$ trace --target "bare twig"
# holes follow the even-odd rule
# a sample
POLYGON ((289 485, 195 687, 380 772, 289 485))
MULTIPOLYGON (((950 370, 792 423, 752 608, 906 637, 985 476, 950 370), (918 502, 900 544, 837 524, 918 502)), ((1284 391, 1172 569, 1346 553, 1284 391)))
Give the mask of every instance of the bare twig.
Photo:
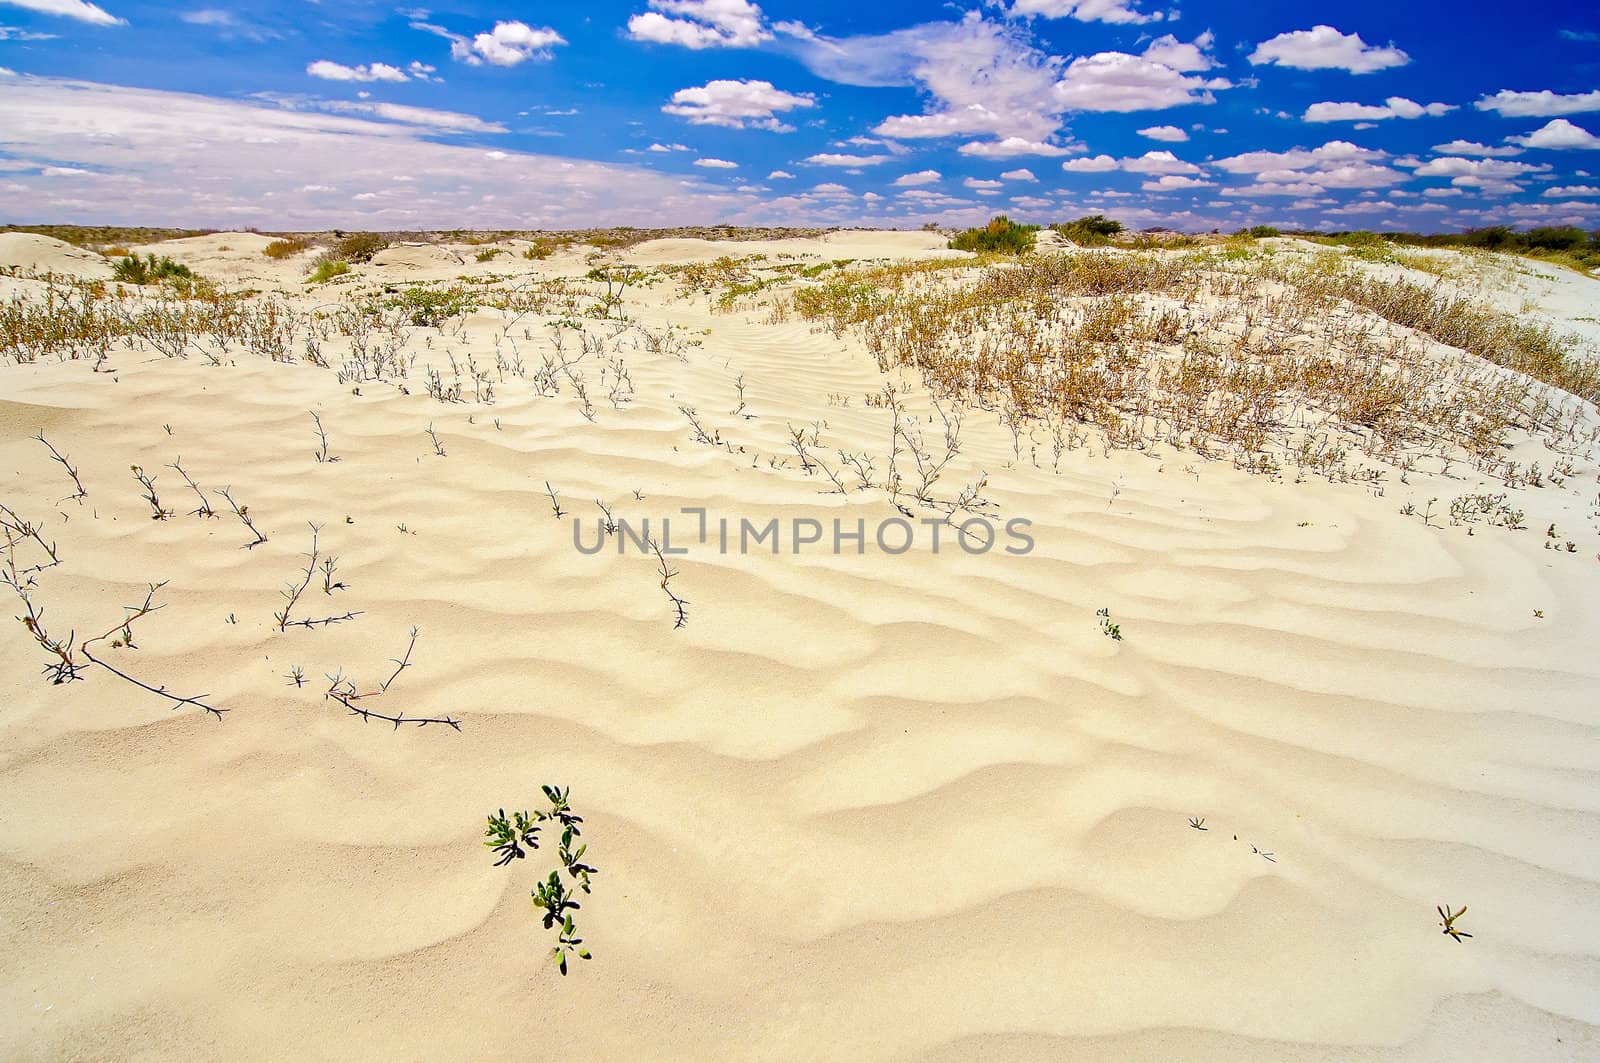
MULTIPOLYGON (((303 578, 299 584, 289 583, 281 593, 287 602, 284 608, 273 613, 281 633, 292 625, 309 629, 350 621, 362 614, 358 612, 348 612, 342 615, 311 619, 291 619, 291 614, 310 585, 322 561, 319 546, 320 526, 311 523, 312 542, 311 551, 307 555, 308 561, 303 578)), ((326 575, 331 580, 332 568, 326 568, 326 575)))
POLYGON ((392 715, 381 712, 358 703, 368 699, 376 699, 384 696, 403 672, 412 666, 411 658, 418 636, 418 629, 412 627, 409 633, 410 639, 406 650, 401 658, 391 659, 396 669, 375 689, 361 693, 353 680, 344 676, 342 671, 328 676, 330 683, 324 698, 334 700, 365 721, 378 720, 391 723, 397 731, 403 724, 424 727, 430 724, 441 724, 459 732, 461 728, 459 721, 449 716, 429 717, 407 717, 403 710, 392 715))
POLYGON ((83 500, 88 494, 79 477, 78 471, 60 451, 48 441, 41 430, 33 437, 49 450, 53 459, 62 466, 74 483, 77 492, 67 497, 61 501, 76 500, 81 505, 83 500))
POLYGON ((143 499, 152 507, 152 520, 166 520, 172 516, 172 511, 163 507, 156 492, 154 484, 157 477, 146 474, 139 465, 131 466, 133 477, 141 484, 145 492, 143 499))
POLYGON ((675 616, 674 629, 686 627, 688 601, 680 597, 671 589, 670 582, 678 573, 668 563, 658 542, 650 538, 649 543, 658 560, 661 588, 669 599, 675 616))
POLYGON ((319 449, 314 453, 317 463, 331 463, 340 461, 340 456, 330 455, 328 436, 322 423, 318 412, 310 410, 310 414, 313 418, 319 439, 319 449))
POLYGON ((255 525, 250 515, 248 506, 240 506, 231 495, 231 487, 225 487, 217 491, 228 503, 236 516, 247 529, 256 538, 252 542, 245 544, 244 548, 251 549, 268 541, 268 537, 261 532, 255 525))
POLYGON ((197 496, 199 500, 199 507, 190 513, 207 518, 213 518, 217 516, 209 501, 198 485, 181 465, 181 456, 172 463, 166 466, 175 470, 182 477, 186 484, 197 496))
POLYGON ((85 658, 116 676, 142 689, 173 702, 175 708, 190 705, 199 708, 221 720, 224 713, 230 710, 215 707, 202 700, 209 696, 205 694, 189 697, 173 694, 164 687, 151 685, 94 656, 89 647, 95 643, 100 642, 119 632, 123 633, 125 643, 131 646, 131 624, 165 607, 154 603, 155 595, 166 583, 149 584, 147 594, 143 603, 137 607, 128 607, 128 613, 122 621, 101 635, 85 640, 79 647, 85 658))

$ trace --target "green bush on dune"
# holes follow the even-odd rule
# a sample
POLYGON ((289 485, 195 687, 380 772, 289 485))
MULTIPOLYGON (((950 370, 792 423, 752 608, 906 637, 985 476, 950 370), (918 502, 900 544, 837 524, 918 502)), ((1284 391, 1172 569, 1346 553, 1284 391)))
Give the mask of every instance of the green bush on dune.
POLYGON ((984 227, 965 230, 949 241, 948 246, 956 250, 993 252, 1007 254, 1023 254, 1033 249, 1039 226, 1014 223, 1005 215, 997 215, 984 227))

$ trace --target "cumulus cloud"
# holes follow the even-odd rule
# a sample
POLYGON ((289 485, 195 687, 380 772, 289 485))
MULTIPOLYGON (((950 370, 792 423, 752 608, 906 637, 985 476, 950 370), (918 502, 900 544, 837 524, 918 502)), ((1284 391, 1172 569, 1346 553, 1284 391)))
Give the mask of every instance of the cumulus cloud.
POLYGON ((747 0, 649 0, 650 11, 632 16, 628 22, 628 32, 635 40, 678 45, 696 50, 714 47, 751 47, 773 38, 773 34, 765 26, 761 8, 747 0))
POLYGON ((351 67, 327 60, 317 60, 306 66, 306 73, 310 76, 326 80, 353 82, 373 82, 377 81, 404 82, 409 80, 408 75, 399 68, 379 62, 351 67))
POLYGON ((1037 16, 1048 18, 1069 18, 1083 22, 1102 22, 1114 24, 1142 24, 1160 20, 1164 17, 1160 12, 1148 14, 1139 12, 1136 0, 1013 0, 1012 14, 1037 16))
POLYGON ((756 128, 789 133, 794 127, 786 124, 775 115, 781 112, 815 107, 815 98, 808 94, 796 94, 777 89, 770 82, 758 80, 713 80, 703 86, 682 89, 674 93, 670 103, 662 107, 663 112, 685 118, 693 124, 720 126, 735 129, 756 128))
POLYGON ((1457 139, 1444 144, 1435 145, 1432 150, 1441 154, 1492 157, 1513 157, 1523 153, 1523 149, 1515 146, 1490 146, 1479 143, 1457 139))
POLYGON ((838 153, 819 153, 807 157, 804 162, 814 165, 849 168, 879 165, 891 160, 892 156, 887 154, 862 155, 838 153))
POLYGON ((1447 156, 1431 160, 1416 169, 1414 173, 1419 177, 1450 177, 1452 185, 1462 188, 1473 188, 1490 194, 1506 194, 1521 191, 1523 186, 1512 178, 1528 174, 1550 170, 1549 166, 1494 159, 1475 159, 1447 156))
POLYGON ((973 189, 980 190, 993 190, 1003 187, 1003 182, 997 180, 983 179, 968 177, 963 180, 963 186, 973 189))
POLYGON ((961 154, 983 158, 1009 158, 1021 156, 1034 156, 1057 157, 1076 153, 1082 150, 1076 143, 1065 145, 1031 140, 1013 136, 990 141, 975 141, 964 144, 958 149, 961 154))
POLYGON ((1039 179, 1028 169, 1024 168, 1020 168, 1003 172, 1000 176, 1003 180, 1030 182, 1035 182, 1039 179))
POLYGON ((1201 72, 1211 69, 1218 64, 1209 53, 1214 45, 1214 35, 1208 30, 1190 42, 1180 42, 1174 35, 1168 34, 1153 40, 1142 53, 1144 58, 1170 67, 1181 72, 1201 72))
POLYGON ((1138 135, 1157 141, 1176 143, 1187 142, 1189 138, 1187 132, 1175 126, 1169 125, 1160 125, 1137 130, 1138 135))
POLYGON ((723 159, 706 157, 707 158, 699 158, 694 161, 693 165, 697 167, 712 169, 735 169, 739 167, 738 163, 723 159))
POLYGON ((1507 137, 1507 141, 1525 148, 1555 150, 1580 149, 1600 149, 1600 138, 1565 119, 1557 118, 1528 135, 1507 137))
POLYGON ((1154 181, 1147 181, 1141 184, 1141 190, 1149 192, 1161 192, 1212 186, 1214 182, 1204 180, 1192 177, 1179 175, 1165 175, 1154 181))
POLYGON ((0 0, 0 2, 42 14, 70 18, 96 25, 126 25, 126 20, 113 15, 102 8, 85 0, 0 0))
POLYGON ((1172 152, 1165 150, 1147 152, 1145 155, 1135 158, 1126 158, 1121 161, 1120 168, 1128 172, 1152 175, 1198 174, 1202 172, 1202 167, 1177 158, 1172 152))
POLYGON ((1351 102, 1322 102, 1310 104, 1303 117, 1304 121, 1316 123, 1347 121, 1380 121, 1394 118, 1413 119, 1425 116, 1438 117, 1457 109, 1454 105, 1439 103, 1421 104, 1404 97, 1394 96, 1388 98, 1383 105, 1369 105, 1351 102))
POLYGON ((1595 111, 1600 111, 1600 90, 1578 94, 1560 95, 1549 90, 1533 91, 1501 90, 1493 95, 1481 98, 1473 105, 1479 110, 1497 112, 1505 117, 1546 117, 1595 111))
POLYGON ((1189 104, 1210 104, 1216 102, 1212 90, 1229 89, 1233 83, 1221 78, 1208 79, 1185 74, 1174 68, 1148 58, 1117 52, 1103 52, 1073 60, 1053 89, 1055 101, 1065 110, 1093 112, 1129 112, 1143 110, 1159 110, 1189 104))
POLYGON ((913 187, 935 183, 942 179, 942 174, 938 171, 929 169, 903 175, 896 179, 893 184, 898 187, 913 187))
POLYGON ((506 67, 515 66, 530 60, 548 60, 553 57, 552 47, 568 43, 561 35, 549 27, 535 28, 519 21, 498 21, 491 30, 469 37, 455 33, 443 27, 422 21, 412 21, 411 27, 449 40, 452 58, 470 65, 488 64, 506 67))
POLYGON ((766 178, 769 180, 791 180, 795 178, 795 175, 789 172, 780 169, 771 171, 766 178))
POLYGON ((1341 141, 1331 141, 1315 149, 1296 148, 1281 152, 1261 151, 1248 152, 1214 161, 1213 165, 1228 173, 1255 176, 1253 185, 1229 189, 1228 194, 1256 196, 1313 196, 1329 189, 1368 189, 1389 187, 1407 181, 1407 175, 1392 167, 1378 164, 1387 157, 1384 153, 1341 141))
POLYGON ((1072 160, 1062 163, 1062 170, 1075 173, 1100 173, 1113 171, 1119 168, 1116 158, 1103 154, 1095 156, 1072 160))
POLYGON ((1547 188, 1542 194, 1546 198, 1569 197, 1593 197, 1600 196, 1600 187, 1588 185, 1571 185, 1547 188))
POLYGON ((1409 64, 1410 56, 1394 46, 1382 47, 1366 44, 1359 34, 1344 34, 1332 26, 1318 24, 1311 29, 1283 33, 1259 44, 1249 56, 1249 61, 1255 65, 1275 64, 1300 70, 1341 69, 1357 75, 1409 64))

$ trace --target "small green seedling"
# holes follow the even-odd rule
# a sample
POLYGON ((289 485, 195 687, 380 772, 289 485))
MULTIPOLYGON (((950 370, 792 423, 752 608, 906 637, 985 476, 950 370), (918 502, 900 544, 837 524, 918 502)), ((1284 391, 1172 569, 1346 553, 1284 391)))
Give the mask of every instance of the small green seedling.
POLYGON ((1120 625, 1112 621, 1108 607, 1097 610, 1097 615, 1100 619, 1103 633, 1117 642, 1122 640, 1120 625))
POLYGON ((1441 917, 1442 932, 1459 942, 1464 938, 1471 938, 1473 934, 1457 929, 1454 924, 1467 910, 1466 905, 1457 911, 1451 912, 1448 906, 1439 906, 1435 908, 1441 917))
POLYGON ((508 820, 502 807, 496 815, 487 816, 488 825, 485 833, 487 840, 483 843, 500 856, 494 866, 502 866, 516 859, 525 858, 524 844, 530 849, 538 849, 537 836, 540 829, 525 811, 515 812, 512 820, 508 820))

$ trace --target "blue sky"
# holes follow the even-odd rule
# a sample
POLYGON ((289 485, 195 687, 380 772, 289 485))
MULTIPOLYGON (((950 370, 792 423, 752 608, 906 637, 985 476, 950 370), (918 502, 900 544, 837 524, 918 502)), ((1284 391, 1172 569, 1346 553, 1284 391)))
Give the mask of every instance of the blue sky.
POLYGON ((999 212, 1040 223, 1102 212, 1139 227, 1160 224, 1195 231, 1264 223, 1320 228, 1447 230, 1494 223, 1600 225, 1600 6, 1593 3, 1219 3, 1148 0, 975 0, 969 4, 679 0, 602 0, 581 4, 463 2, 414 8, 365 0, 155 4, 129 0, 0 0, 0 220, 268 228, 510 228, 687 224, 894 225, 969 223, 999 212))

